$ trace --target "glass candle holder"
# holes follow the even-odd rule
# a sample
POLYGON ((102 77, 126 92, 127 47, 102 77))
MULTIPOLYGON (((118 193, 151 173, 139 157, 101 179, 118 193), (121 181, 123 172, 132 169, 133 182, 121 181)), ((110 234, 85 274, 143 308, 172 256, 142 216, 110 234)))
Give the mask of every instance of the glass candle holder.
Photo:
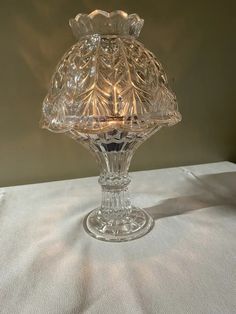
POLYGON ((140 145, 163 126, 170 126, 179 122, 181 118, 174 93, 169 88, 164 70, 153 54, 148 50, 137 40, 144 21, 136 14, 129 15, 122 11, 108 12, 97 10, 89 14, 78 14, 75 18, 70 20, 70 25, 77 41, 62 58, 53 75, 48 93, 43 104, 41 126, 53 132, 63 133, 85 146, 95 157, 100 169, 99 183, 102 190, 102 201, 100 206, 92 211, 86 216, 84 225, 87 232, 92 236, 98 239, 108 241, 127 241, 143 236, 152 228, 154 221, 145 210, 132 206, 128 192, 128 186, 130 182, 128 171, 133 154, 140 145))

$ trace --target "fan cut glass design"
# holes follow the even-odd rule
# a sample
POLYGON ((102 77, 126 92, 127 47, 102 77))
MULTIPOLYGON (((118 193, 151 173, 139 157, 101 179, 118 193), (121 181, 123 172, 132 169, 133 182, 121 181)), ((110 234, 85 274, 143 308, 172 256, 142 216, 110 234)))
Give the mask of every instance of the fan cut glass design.
POLYGON ((102 199, 101 206, 87 215, 84 226, 88 233, 98 239, 109 241, 126 241, 134 239, 143 235, 149 231, 153 225, 153 219, 143 210, 132 206, 128 194, 128 186, 130 182, 128 171, 131 159, 136 149, 148 138, 163 126, 170 126, 179 122, 181 118, 174 93, 168 87, 167 79, 164 70, 153 54, 142 45, 137 39, 143 25, 143 20, 136 14, 129 15, 122 11, 107 12, 96 10, 89 14, 78 14, 75 18, 70 20, 70 26, 78 41, 72 46, 59 63, 52 78, 48 94, 45 99, 43 105, 41 126, 53 132, 64 133, 82 144, 94 154, 100 168, 100 175, 99 182, 102 188, 102 199))

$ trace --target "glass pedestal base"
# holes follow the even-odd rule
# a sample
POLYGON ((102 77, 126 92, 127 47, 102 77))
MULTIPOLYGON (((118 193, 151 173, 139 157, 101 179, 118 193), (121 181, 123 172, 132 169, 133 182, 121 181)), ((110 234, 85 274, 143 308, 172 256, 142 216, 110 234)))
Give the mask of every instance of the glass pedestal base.
POLYGON ((96 209, 92 211, 85 217, 84 222, 84 227, 88 234, 97 239, 105 241, 116 242, 130 241, 143 236, 151 230, 154 224, 153 218, 145 211, 136 207, 132 207, 129 211, 127 215, 122 215, 122 217, 117 217, 113 219, 107 217, 102 213, 100 209, 96 209))

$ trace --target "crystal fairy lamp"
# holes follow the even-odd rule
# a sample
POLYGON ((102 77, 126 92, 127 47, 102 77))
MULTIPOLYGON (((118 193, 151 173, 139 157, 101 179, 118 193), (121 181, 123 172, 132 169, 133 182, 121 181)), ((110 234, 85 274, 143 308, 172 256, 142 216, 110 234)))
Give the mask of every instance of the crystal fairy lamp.
POLYGON ((170 126, 178 123, 181 119, 175 96, 168 88, 167 79, 162 67, 153 54, 142 45, 137 39, 144 22, 138 15, 134 14, 129 15, 123 11, 105 12, 98 9, 89 14, 78 14, 75 18, 70 20, 70 25, 77 40, 76 44, 72 46, 59 63, 53 76, 48 94, 45 99, 43 105, 41 126, 53 132, 63 133, 82 144, 93 153, 100 168, 99 182, 102 189, 102 200, 99 208, 92 210, 85 218, 84 225, 87 232, 92 236, 98 239, 108 241, 127 241, 143 236, 152 228, 154 222, 151 216, 144 210, 132 205, 128 193, 128 186, 130 182, 128 171, 133 154, 140 145, 163 126, 170 126))

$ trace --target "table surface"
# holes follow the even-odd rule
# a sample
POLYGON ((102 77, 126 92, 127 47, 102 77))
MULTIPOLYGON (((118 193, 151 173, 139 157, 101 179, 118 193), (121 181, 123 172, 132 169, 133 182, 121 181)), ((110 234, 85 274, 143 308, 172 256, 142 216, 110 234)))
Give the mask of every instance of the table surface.
POLYGON ((206 314, 231 314, 236 312, 236 165, 229 162, 217 163, 131 173, 132 181, 130 190, 133 203, 146 209, 155 218, 155 225, 151 232, 141 238, 130 242, 118 243, 108 243, 96 240, 87 235, 83 228, 83 218, 87 212, 98 206, 100 199, 100 188, 95 177, 4 188, 0 190, 0 313, 9 314, 21 313, 26 314, 71 314, 75 313, 104 314, 160 313, 183 314, 187 313, 206 314))

